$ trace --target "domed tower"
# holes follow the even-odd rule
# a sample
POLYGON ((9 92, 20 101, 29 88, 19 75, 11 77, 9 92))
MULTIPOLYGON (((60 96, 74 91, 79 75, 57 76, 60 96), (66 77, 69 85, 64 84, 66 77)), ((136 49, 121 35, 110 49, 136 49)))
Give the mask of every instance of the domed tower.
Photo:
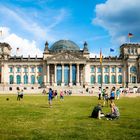
POLYGON ((44 53, 48 53, 49 52, 49 48, 48 47, 49 44, 46 40, 44 51, 44 53))
POLYGON ((89 58, 89 54, 88 45, 86 41, 84 43, 83 52, 83 56, 86 56, 84 57, 89 58))
POLYGON ((56 52, 54 53, 59 52, 67 52, 65 51, 75 52, 80 51, 80 49, 77 44, 72 41, 68 40, 60 40, 56 42, 51 46, 50 51, 52 52, 56 52))
POLYGON ((4 42, 5 43, 0 43, 0 59, 2 59, 6 60, 10 57, 11 53, 11 49, 12 49, 10 45, 4 42))

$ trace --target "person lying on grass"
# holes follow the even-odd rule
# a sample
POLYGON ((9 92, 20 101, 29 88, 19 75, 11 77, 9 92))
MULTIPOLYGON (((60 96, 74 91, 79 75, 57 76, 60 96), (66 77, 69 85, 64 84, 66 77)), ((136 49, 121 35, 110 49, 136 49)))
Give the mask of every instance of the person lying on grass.
POLYGON ((94 108, 91 115, 92 118, 96 118, 101 119, 103 116, 104 118, 104 113, 102 113, 102 107, 101 103, 98 103, 98 105, 94 107, 94 108))

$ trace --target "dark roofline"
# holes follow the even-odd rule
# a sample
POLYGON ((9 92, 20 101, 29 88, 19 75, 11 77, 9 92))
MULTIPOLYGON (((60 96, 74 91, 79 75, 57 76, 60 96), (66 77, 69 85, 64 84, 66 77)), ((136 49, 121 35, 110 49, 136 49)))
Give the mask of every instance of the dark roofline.
POLYGON ((120 48, 123 48, 124 46, 127 47, 125 46, 129 47, 132 46, 136 46, 140 47, 140 43, 125 43, 121 45, 120 48))

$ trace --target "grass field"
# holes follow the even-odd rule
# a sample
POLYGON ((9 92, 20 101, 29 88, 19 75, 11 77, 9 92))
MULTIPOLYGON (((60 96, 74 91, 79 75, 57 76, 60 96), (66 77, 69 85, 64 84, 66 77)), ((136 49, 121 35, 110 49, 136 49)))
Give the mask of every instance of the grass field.
MULTIPOLYGON (((121 116, 119 120, 109 121, 105 119, 100 120, 91 118, 89 117, 91 113, 93 108, 98 102, 97 97, 83 97, 69 96, 65 97, 64 101, 56 100, 53 101, 53 107, 51 108, 48 107, 48 103, 47 96, 31 96, 25 95, 24 100, 22 101, 16 101, 16 95, 10 95, 8 102, 6 99, 8 95, 1 95, 0 98, 0 140, 13 140, 17 139, 22 140, 78 140, 139 140, 140 136, 140 97, 134 98, 122 98, 116 102, 120 110, 121 116)), ((103 111, 106 113, 110 111, 110 107, 103 107, 103 111)))

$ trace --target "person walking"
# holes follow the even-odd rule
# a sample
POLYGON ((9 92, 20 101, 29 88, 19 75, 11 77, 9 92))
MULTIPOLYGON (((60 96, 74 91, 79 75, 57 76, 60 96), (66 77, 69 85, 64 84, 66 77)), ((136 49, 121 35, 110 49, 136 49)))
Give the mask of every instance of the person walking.
POLYGON ((48 95, 49 106, 52 107, 52 103, 53 93, 52 89, 50 87, 48 95))

